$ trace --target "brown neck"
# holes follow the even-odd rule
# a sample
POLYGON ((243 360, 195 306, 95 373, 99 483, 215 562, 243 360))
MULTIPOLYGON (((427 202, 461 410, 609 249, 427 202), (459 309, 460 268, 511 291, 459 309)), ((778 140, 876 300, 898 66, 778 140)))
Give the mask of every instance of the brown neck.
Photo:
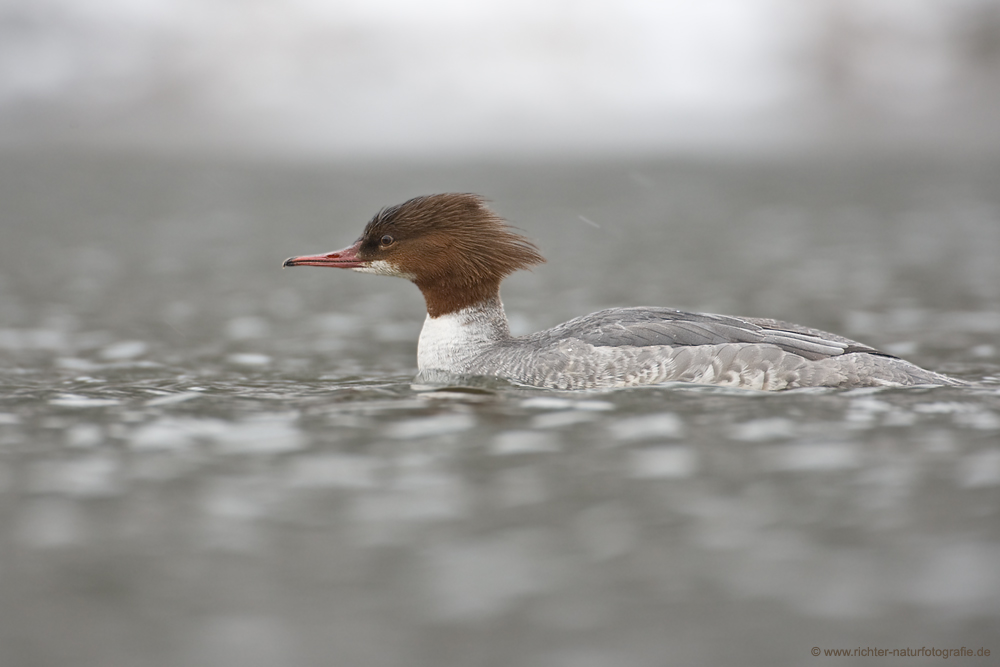
POLYGON ((429 316, 435 318, 494 300, 499 300, 500 280, 484 280, 466 284, 458 283, 447 278, 435 280, 422 280, 414 281, 424 296, 427 310, 429 316))

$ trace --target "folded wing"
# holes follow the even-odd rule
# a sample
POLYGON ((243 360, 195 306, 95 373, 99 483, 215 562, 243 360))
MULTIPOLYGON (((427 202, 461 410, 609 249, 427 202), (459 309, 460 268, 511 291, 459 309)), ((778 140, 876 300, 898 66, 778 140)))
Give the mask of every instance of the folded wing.
POLYGON ((853 340, 811 328, 770 319, 742 318, 711 314, 691 313, 665 308, 647 308, 616 308, 604 310, 571 321, 537 335, 546 338, 575 338, 596 347, 634 347, 665 346, 676 347, 741 343, 773 346, 811 361, 853 353, 864 353, 887 357, 891 356, 853 340))

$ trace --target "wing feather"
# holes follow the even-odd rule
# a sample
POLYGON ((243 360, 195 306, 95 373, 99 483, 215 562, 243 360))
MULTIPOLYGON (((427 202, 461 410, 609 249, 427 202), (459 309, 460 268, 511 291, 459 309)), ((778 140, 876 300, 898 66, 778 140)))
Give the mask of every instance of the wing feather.
POLYGON ((855 341, 819 330, 775 320, 746 318, 700 313, 691 313, 665 308, 612 308, 579 318, 530 337, 542 342, 573 338, 597 347, 641 347, 658 346, 687 347, 733 343, 744 343, 768 346, 812 360, 816 360, 856 352, 890 356, 855 341))

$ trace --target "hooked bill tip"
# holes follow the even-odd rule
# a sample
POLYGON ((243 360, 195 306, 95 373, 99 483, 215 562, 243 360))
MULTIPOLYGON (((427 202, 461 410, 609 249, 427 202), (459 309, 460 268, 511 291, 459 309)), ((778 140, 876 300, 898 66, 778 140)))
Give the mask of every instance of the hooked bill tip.
POLYGON ((295 266, 294 260, 295 262, 296 257, 288 257, 282 264, 282 268, 291 267, 295 266))

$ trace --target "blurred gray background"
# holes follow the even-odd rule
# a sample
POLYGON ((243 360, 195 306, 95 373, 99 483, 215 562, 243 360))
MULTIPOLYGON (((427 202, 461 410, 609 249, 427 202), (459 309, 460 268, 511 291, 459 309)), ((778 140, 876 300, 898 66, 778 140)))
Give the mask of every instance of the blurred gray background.
POLYGON ((105 146, 163 151, 338 156, 403 153, 420 155, 700 151, 767 152, 850 146, 922 147, 993 151, 1000 143, 1000 2, 993 0, 750 0, 576 2, 572 0, 429 0, 419 3, 396 0, 86 0, 6 0, 0 3, 0 143, 105 146))

